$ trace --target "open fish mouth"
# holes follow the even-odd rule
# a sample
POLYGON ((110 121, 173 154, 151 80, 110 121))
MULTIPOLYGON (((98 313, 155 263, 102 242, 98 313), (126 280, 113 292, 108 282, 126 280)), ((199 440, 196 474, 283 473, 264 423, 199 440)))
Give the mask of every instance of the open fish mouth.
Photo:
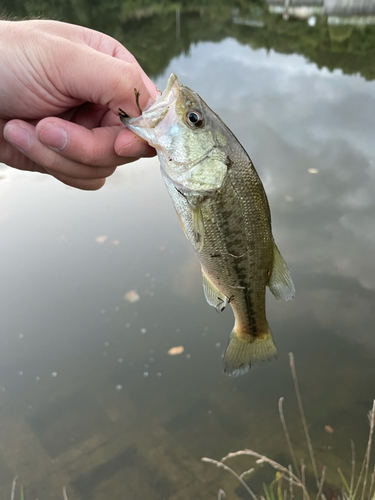
POLYGON ((123 124, 127 126, 131 130, 132 130, 142 137, 141 129, 151 129, 156 127, 161 122, 168 112, 171 106, 174 104, 178 97, 181 85, 178 80, 177 76, 175 74, 171 74, 168 80, 166 88, 153 104, 138 117, 132 118, 126 116, 120 113, 120 118, 123 124))

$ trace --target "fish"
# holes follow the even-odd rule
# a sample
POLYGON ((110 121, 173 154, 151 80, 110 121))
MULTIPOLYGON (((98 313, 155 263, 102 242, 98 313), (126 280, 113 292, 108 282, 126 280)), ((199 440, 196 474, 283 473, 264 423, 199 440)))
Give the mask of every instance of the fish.
MULTIPOLYGON (((192 245, 200 262, 202 270, 204 295, 209 304, 221 312, 229 303, 234 313, 234 327, 230 334, 228 345, 223 356, 223 373, 234 376, 243 375, 252 365, 277 357, 277 352, 272 333, 266 318, 265 297, 267 285, 277 300, 285 301, 294 298, 295 288, 287 266, 276 245, 272 234, 270 208, 263 185, 248 154, 231 131, 197 93, 180 83, 176 75, 171 74, 165 89, 155 102, 138 117, 129 118, 121 109, 119 115, 124 125, 156 149, 161 169, 162 176, 186 236, 192 245)), ((134 88, 137 101, 139 96, 134 88)))

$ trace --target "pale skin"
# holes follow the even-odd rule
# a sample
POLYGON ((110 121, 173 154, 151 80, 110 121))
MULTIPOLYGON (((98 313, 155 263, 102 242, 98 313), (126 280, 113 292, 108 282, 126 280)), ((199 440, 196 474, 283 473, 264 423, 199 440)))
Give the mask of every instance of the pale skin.
POLYGON ((109 36, 86 28, 55 21, 36 20, 19 22, 9 21, 0 21, 0 162, 19 169, 47 173, 66 184, 80 189, 93 190, 101 188, 117 166, 134 161, 140 157, 154 156, 155 152, 150 146, 121 124, 118 115, 119 107, 132 117, 139 115, 134 92, 135 87, 140 94, 139 105, 143 110, 153 102, 159 94, 155 86, 126 48, 109 36))

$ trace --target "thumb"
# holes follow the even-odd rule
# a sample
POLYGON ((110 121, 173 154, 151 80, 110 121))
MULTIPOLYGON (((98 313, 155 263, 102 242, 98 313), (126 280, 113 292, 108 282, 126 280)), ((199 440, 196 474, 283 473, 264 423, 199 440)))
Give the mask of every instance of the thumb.
POLYGON ((145 75, 141 69, 135 64, 103 53, 84 45, 78 46, 72 44, 71 50, 64 52, 55 63, 59 66, 60 81, 61 91, 73 98, 85 102, 90 102, 109 107, 117 115, 119 107, 132 117, 139 116, 140 112, 137 105, 135 91, 139 92, 139 105, 142 110, 150 105, 150 100, 155 101, 157 94, 156 86, 154 92, 149 82, 147 86, 143 79, 145 75))

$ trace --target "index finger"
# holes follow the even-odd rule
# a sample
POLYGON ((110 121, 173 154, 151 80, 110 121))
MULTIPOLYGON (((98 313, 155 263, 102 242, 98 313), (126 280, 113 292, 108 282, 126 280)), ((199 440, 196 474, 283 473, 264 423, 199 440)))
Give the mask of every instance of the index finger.
POLYGON ((118 41, 118 44, 115 49, 114 54, 115 57, 127 62, 134 64, 137 68, 148 91, 149 91, 151 98, 155 101, 161 93, 156 86, 145 72, 134 56, 122 45, 118 41))
POLYGON ((59 67, 61 92, 83 102, 91 102, 109 107, 113 112, 117 113, 119 108, 123 109, 129 116, 134 117, 140 114, 136 101, 134 89, 139 92, 139 104, 142 110, 148 107, 154 99, 144 81, 141 73, 137 65, 97 51, 87 46, 81 46, 79 50, 72 43, 70 54, 65 53, 55 58, 54 63, 59 67))

